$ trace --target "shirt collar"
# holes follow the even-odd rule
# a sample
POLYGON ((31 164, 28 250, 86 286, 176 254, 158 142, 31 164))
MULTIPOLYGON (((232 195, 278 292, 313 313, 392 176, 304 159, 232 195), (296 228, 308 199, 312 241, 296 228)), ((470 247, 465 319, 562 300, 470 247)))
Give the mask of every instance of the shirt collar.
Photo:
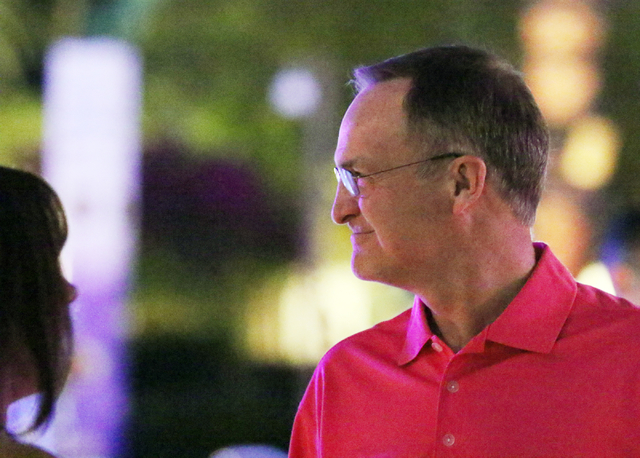
MULTIPOLYGON (((502 314, 476 338, 495 342, 524 350, 542 353, 550 353, 569 314, 577 292, 577 284, 570 273, 553 254, 547 245, 540 243, 533 243, 538 261, 526 283, 502 314)), ((423 347, 434 336, 427 323, 427 311, 424 303, 416 296, 408 324, 405 343, 398 359, 398 365, 404 365, 416 358, 423 347)))
POLYGON ((427 318, 427 311, 425 305, 416 295, 407 328, 407 333, 404 346, 398 359, 398 364, 402 365, 406 364, 417 357, 423 346, 432 338, 433 334, 428 325, 427 318))
POLYGON ((569 272, 552 253, 547 245, 535 242, 534 246, 539 259, 528 281, 503 313, 491 324, 487 328, 486 339, 494 342, 525 350, 542 353, 550 353, 570 312, 577 293, 577 283, 569 272))

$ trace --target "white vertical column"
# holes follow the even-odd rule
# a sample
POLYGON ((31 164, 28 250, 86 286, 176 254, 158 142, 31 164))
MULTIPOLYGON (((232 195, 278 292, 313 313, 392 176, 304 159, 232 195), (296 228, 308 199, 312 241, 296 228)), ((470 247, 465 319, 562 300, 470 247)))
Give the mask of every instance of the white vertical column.
POLYGON ((71 279, 80 292, 73 310, 76 350, 71 376, 59 403, 55 420, 44 438, 49 448, 63 456, 84 457, 103 457, 114 456, 122 438, 123 421, 127 414, 124 343, 127 325, 126 302, 132 263, 135 256, 140 153, 139 122, 141 83, 141 67, 136 51, 122 41, 104 38, 88 39, 65 39, 54 45, 47 56, 45 72, 43 174, 59 194, 67 213, 70 230, 63 257, 71 279))

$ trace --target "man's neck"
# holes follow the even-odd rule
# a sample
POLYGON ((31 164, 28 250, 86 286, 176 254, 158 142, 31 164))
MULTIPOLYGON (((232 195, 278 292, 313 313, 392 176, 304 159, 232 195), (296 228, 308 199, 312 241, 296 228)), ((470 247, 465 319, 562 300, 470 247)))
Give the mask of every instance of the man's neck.
POLYGON ((445 342, 454 352, 458 352, 487 326, 495 321, 507 307, 526 282, 526 276, 498 292, 496 296, 476 307, 471 304, 448 310, 439 310, 427 303, 431 311, 429 315, 429 325, 432 331, 445 342))
POLYGON ((508 246, 483 247, 481 251, 471 254, 467 266, 459 266, 448 273, 448 278, 440 278, 440 287, 418 295, 431 311, 431 320, 429 324, 433 332, 446 342, 454 352, 459 351, 486 327, 497 319, 512 301, 525 284, 536 263, 534 248, 529 238, 508 246))

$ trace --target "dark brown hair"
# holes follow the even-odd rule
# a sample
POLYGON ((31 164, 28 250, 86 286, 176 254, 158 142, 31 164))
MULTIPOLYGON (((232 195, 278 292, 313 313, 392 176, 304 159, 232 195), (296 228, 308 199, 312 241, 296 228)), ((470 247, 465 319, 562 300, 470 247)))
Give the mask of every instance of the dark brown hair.
POLYGON ((63 277, 59 260, 60 253, 67 236, 67 226, 63 208, 57 195, 45 181, 33 174, 0 166, 0 354, 0 364, 4 367, 12 363, 11 356, 26 351, 29 359, 33 361, 41 400, 32 428, 39 427, 49 420, 53 412, 56 398, 66 378, 72 346, 71 325, 68 306, 71 299, 70 286, 63 277))

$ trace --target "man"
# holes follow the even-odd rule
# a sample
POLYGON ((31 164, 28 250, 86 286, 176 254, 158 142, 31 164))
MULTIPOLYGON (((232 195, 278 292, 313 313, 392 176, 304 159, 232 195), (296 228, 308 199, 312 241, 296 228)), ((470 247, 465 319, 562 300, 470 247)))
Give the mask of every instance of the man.
POLYGON ((491 53, 462 46, 428 48, 355 71, 358 92, 341 125, 335 158, 338 187, 332 211, 333 220, 352 229, 352 269, 359 278, 397 286, 415 294, 413 309, 339 343, 322 358, 307 389, 296 416, 289 453, 291 457, 569 457, 640 456, 640 311, 624 300, 577 283, 543 243, 532 244, 530 231, 541 192, 547 157, 548 137, 540 112, 519 74, 491 53))

